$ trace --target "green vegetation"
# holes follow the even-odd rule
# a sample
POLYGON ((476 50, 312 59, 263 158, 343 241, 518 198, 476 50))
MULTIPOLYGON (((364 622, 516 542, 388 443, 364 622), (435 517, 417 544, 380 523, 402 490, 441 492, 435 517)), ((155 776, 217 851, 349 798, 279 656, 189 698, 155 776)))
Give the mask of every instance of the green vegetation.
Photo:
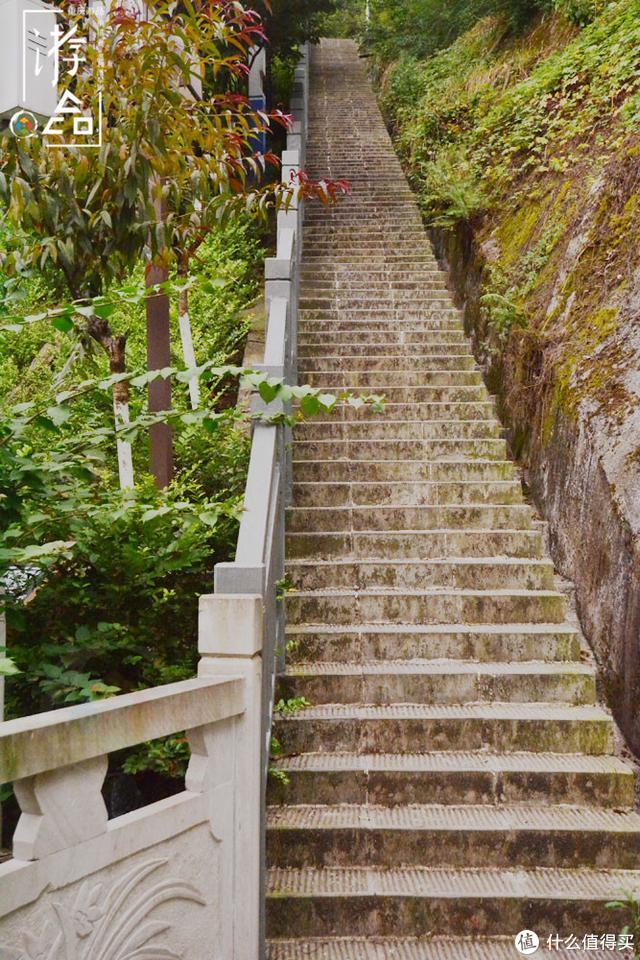
MULTIPOLYGON (((7 677, 6 718, 92 700, 194 676, 197 660, 197 596, 211 590, 214 563, 233 558, 249 456, 249 414, 235 407, 239 382, 258 391, 265 402, 299 400, 300 418, 331 410, 339 398, 305 387, 293 388, 241 368, 245 336, 260 305, 263 260, 271 241, 274 208, 291 195, 280 183, 274 154, 255 155, 255 131, 273 134, 286 123, 279 111, 257 115, 242 94, 248 50, 264 36, 256 11, 235 7, 197 8, 160 4, 149 18, 135 23, 117 6, 104 29, 109 55, 89 44, 89 63, 105 63, 106 110, 112 118, 100 150, 50 150, 37 138, 17 140, 0 128, 0 581, 8 650, 0 649, 0 674, 7 677), (163 301, 162 331, 169 361, 161 370, 148 369, 150 297, 163 301), (174 465, 169 483, 151 474, 150 448, 158 426, 170 437, 174 465), (169 403, 160 409, 150 405, 149 390, 167 381, 173 386, 169 403), (184 326, 190 329, 197 367, 185 358, 184 326), (203 80, 203 98, 183 95, 194 76, 203 80), (131 451, 130 482, 123 482, 122 448, 131 451), (187 388, 196 380, 199 400, 187 388)), ((112 760, 112 773, 182 775, 189 750, 183 737, 141 746, 112 760)), ((297 44, 313 32, 314 14, 303 6, 294 30, 276 6, 271 19, 279 55, 275 67, 285 98, 297 44)), ((334 198, 334 184, 317 185, 308 178, 297 188, 302 196, 334 198)), ((81 68, 75 79, 74 94, 90 96, 93 74, 81 68)))
MULTIPOLYGON (((587 396, 618 423, 629 409, 630 397, 622 382, 626 355, 618 339, 631 320, 633 279, 638 264, 636 246, 628 241, 640 225, 639 139, 640 127, 640 2, 634 0, 594 3, 559 1, 551 5, 527 5, 494 7, 490 16, 480 16, 481 8, 464 7, 474 22, 464 33, 465 20, 451 5, 434 2, 453 20, 454 41, 446 47, 428 31, 432 48, 425 54, 412 47, 399 52, 396 24, 378 38, 371 31, 363 41, 370 46, 379 78, 381 103, 428 224, 449 230, 442 241, 456 257, 472 235, 476 254, 472 265, 480 282, 479 295, 468 316, 494 385, 506 395, 516 430, 525 440, 532 432, 550 438, 558 409, 572 416, 587 396)), ((380 9, 388 14, 394 6, 380 0, 380 9)))

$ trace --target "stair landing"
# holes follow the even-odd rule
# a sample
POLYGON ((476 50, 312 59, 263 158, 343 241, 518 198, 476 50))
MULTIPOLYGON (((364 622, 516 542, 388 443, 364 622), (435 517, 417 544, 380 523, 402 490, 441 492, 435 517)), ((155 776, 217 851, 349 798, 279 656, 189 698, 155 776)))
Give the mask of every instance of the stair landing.
MULTIPOLYGON (((596 700, 594 664, 570 621, 533 511, 526 502, 495 411, 424 230, 418 208, 399 165, 354 43, 331 40, 312 49, 309 174, 345 178, 351 181, 351 196, 333 207, 310 206, 305 223, 299 335, 300 380, 323 388, 384 393, 385 413, 350 409, 297 427, 294 445, 294 492, 287 523, 289 657, 279 696, 307 698, 310 706, 278 720, 276 732, 283 753, 275 764, 289 783, 273 782, 267 816, 269 872, 267 922, 271 960, 496 960, 518 956, 513 940, 524 928, 537 931, 545 954, 547 939, 617 934, 628 919, 605 907, 608 901, 640 889, 640 819, 634 810, 635 774, 614 752, 613 720, 596 700)), ((577 949, 561 941, 553 956, 574 958, 577 949)), ((633 955, 590 946, 589 956, 633 955)))

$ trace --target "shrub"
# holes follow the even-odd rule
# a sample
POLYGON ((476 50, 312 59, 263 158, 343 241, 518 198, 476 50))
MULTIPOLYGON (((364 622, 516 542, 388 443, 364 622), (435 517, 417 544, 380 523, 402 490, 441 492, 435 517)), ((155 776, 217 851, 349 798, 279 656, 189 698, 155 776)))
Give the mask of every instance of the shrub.
POLYGON ((477 170, 461 148, 455 145, 441 150, 434 160, 426 161, 418 166, 417 171, 420 183, 419 201, 429 223, 433 225, 450 227, 461 221, 470 220, 481 212, 486 207, 486 199, 481 186, 477 170))

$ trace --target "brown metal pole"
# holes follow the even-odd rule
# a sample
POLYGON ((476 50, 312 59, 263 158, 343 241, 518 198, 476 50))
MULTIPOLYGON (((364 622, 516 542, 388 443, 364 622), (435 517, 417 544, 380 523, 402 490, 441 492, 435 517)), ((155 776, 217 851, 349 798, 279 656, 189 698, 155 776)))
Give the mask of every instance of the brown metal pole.
MULTIPOLYGON (((169 299, 166 294, 159 293, 148 298, 146 302, 147 337, 147 365, 149 370, 156 370, 171 366, 170 319, 170 308, 169 299)), ((169 423, 156 423, 150 426, 150 469, 158 487, 163 488, 169 484, 173 474, 173 456, 172 431, 169 423)), ((171 409, 171 382, 168 378, 156 380, 149 384, 149 412, 157 412, 171 409)), ((167 270, 152 264, 148 270, 145 284, 149 287, 166 281, 168 277, 167 270)))

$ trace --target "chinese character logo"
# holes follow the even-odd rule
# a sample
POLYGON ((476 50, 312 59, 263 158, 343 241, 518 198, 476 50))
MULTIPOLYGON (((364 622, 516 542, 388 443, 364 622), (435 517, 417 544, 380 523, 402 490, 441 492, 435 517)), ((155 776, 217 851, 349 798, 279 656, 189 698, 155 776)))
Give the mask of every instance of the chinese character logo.
POLYGON ((32 136, 37 132, 38 126, 38 122, 34 114, 28 111, 19 111, 12 116, 10 123, 10 128, 15 137, 21 139, 25 139, 32 136))
MULTIPOLYGON (((83 146, 96 148, 102 146, 102 94, 98 85, 97 102, 89 103, 86 97, 77 96, 83 86, 77 82, 89 79, 91 67, 87 56, 88 37, 78 35, 78 23, 63 26, 59 19, 60 10, 24 10, 23 33, 31 76, 27 76, 29 71, 24 67, 23 87, 38 83, 47 90, 46 107, 36 112, 48 118, 41 132, 47 147, 83 146), (51 103, 50 92, 53 87, 55 98, 51 103)), ((13 131, 18 136, 32 136, 38 127, 34 126, 13 131)), ((90 28, 98 36, 95 18, 90 28)))
POLYGON ((515 944, 516 948, 521 955, 531 955, 537 952, 539 945, 539 938, 535 932, 528 930, 523 930, 515 937, 515 944))

